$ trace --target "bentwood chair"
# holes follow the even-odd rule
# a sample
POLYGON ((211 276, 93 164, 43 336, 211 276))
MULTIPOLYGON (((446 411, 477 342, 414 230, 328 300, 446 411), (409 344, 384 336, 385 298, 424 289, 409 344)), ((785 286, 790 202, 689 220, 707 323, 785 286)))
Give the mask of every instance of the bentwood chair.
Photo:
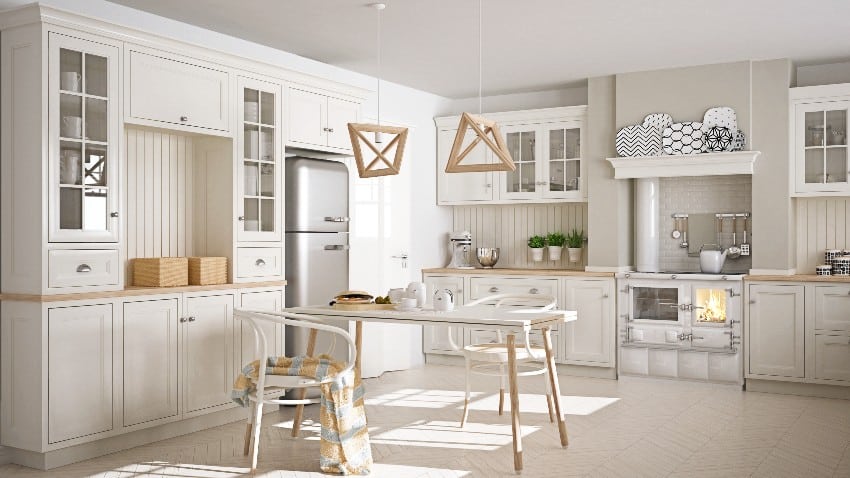
POLYGON ((316 387, 334 381, 337 376, 349 373, 355 366, 356 352, 355 343, 349 334, 341 328, 325 324, 321 319, 309 315, 284 312, 266 312, 241 310, 233 312, 254 330, 256 357, 260 362, 258 377, 255 383, 256 391, 249 394, 248 399, 255 404, 251 412, 245 435, 244 454, 251 453, 251 471, 256 470, 261 426, 263 404, 292 405, 301 405, 313 403, 310 399, 294 399, 272 398, 282 395, 286 390, 316 387), (260 324, 264 321, 329 332, 340 336, 347 342, 350 353, 344 368, 337 374, 328 376, 320 380, 307 376, 277 375, 266 375, 268 351, 268 340, 260 324), (270 388, 281 391, 271 397, 266 396, 270 388))
MULTIPOLYGON (((496 341, 492 343, 480 343, 467 345, 462 350, 465 360, 466 369, 465 378, 465 393, 464 408, 460 426, 465 426, 468 416, 471 388, 470 383, 471 373, 499 377, 499 415, 503 415, 506 371, 508 360, 507 344, 503 340, 501 331, 497 331, 496 341)), ((468 307, 491 303, 495 307, 529 308, 539 311, 552 310, 556 305, 556 299, 551 296, 532 294, 496 294, 476 300, 463 306, 468 307)), ((517 376, 546 375, 547 371, 545 348, 531 344, 528 330, 526 330, 524 340, 516 343, 517 376)), ((550 421, 554 421, 553 403, 550 381, 546 377, 546 397, 550 421)), ((454 341, 451 326, 448 330, 449 343, 454 350, 462 351, 454 341)))

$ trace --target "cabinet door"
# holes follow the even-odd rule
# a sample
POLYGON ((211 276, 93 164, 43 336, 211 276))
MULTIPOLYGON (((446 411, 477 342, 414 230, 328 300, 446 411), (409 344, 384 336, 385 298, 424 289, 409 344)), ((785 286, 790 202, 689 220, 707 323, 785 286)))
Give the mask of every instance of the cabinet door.
POLYGON ((795 150, 795 179, 796 191, 802 193, 820 192, 829 193, 850 193, 850 161, 848 157, 847 134, 848 114, 850 110, 850 101, 822 102, 796 105, 794 122, 795 126, 794 138, 795 150))
POLYGON ((815 378, 826 380, 838 380, 850 382, 850 336, 844 335, 815 335, 815 378))
POLYGON ((222 131, 229 131, 228 115, 230 110, 228 96, 228 73, 211 65, 202 65, 192 59, 177 57, 173 58, 131 50, 129 54, 129 87, 128 116, 132 118, 154 122, 165 123, 168 127, 183 126, 222 131))
MULTIPOLYGON (((241 293, 241 309, 260 311, 279 311, 283 306, 283 291, 265 291, 263 292, 241 293)), ((236 327, 240 334, 239 361, 236 366, 240 369, 246 364, 258 358, 255 342, 255 336, 252 326, 237 318, 236 327)), ((257 323, 264 332, 267 340, 268 354, 272 356, 280 356, 284 355, 283 346, 283 341, 284 326, 266 321, 262 321, 257 323)))
POLYGON ((117 159, 119 121, 118 114, 118 48, 54 33, 49 34, 48 100, 49 165, 50 182, 49 242, 118 242, 120 227, 118 215, 119 181, 120 172, 117 159))
POLYGON ((54 443, 107 431, 113 429, 112 342, 113 325, 112 304, 102 304, 48 309, 48 441, 54 443))
POLYGON ((228 403, 230 391, 233 383, 233 307, 234 299, 233 295, 187 297, 184 301, 184 315, 187 319, 184 330, 183 349, 185 368, 184 383, 185 411, 190 412, 228 403))
POLYGON ((335 98, 329 97, 327 100, 327 146, 333 148, 351 151, 352 147, 347 125, 358 122, 359 116, 359 104, 335 98))
POLYGON ((290 88, 289 93, 289 101, 287 106, 289 113, 288 129, 289 133, 287 143, 297 143, 301 144, 325 146, 327 142, 327 97, 323 95, 298 89, 290 88))
POLYGON ((850 332, 850 286, 842 285, 834 286, 814 286, 815 292, 814 296, 815 302, 815 329, 820 330, 841 331, 850 332))
POLYGON ((560 336, 564 344, 564 362, 585 365, 613 367, 614 327, 613 280, 565 280, 565 303, 562 308, 577 311, 577 320, 561 327, 563 331, 560 336))
POLYGON ((750 300, 747 324, 747 342, 749 354, 749 374, 800 378, 804 378, 804 287, 795 285, 770 285, 752 284, 749 290, 750 300))
MULTIPOLYGON (((455 351, 451 346, 449 339, 449 332, 445 326, 423 326, 423 348, 425 353, 432 353, 461 355, 462 351, 455 351)), ((456 307, 461 306, 464 302, 464 296, 463 277, 457 276, 426 276, 424 280, 426 285, 426 290, 431 294, 440 289, 447 289, 451 291, 453 295, 456 307)), ((466 342, 464 329, 457 327, 451 327, 451 336, 457 347, 462 349, 466 342)), ((428 298, 428 302, 432 302, 432 298, 428 298)))
POLYGON ((123 303, 123 423, 125 427, 172 416, 179 414, 178 403, 178 359, 179 299, 167 299, 123 303))
POLYGON ((282 184, 280 129, 281 122, 280 103, 282 88, 279 84, 259 81, 240 77, 238 81, 238 116, 239 120, 237 152, 241 158, 238 169, 239 176, 237 180, 238 201, 237 237, 239 241, 280 241, 282 226, 281 222, 282 184))
MULTIPOLYGON (((475 201, 489 201, 494 199, 493 172, 453 173, 446 173, 445 170, 457 131, 458 130, 439 130, 438 135, 438 155, 437 168, 438 190, 438 205, 447 205, 475 201)), ((464 160, 471 164, 492 162, 492 155, 483 143, 479 143, 467 156, 464 160)), ((462 152, 474 140, 475 135, 468 132, 465 137, 461 150, 462 152)))
POLYGON ((584 163, 582 159, 582 121, 570 121, 543 125, 542 133, 544 138, 544 150, 540 160, 541 178, 543 184, 542 197, 547 198, 582 200, 585 193, 583 174, 584 163))
POLYGON ((533 199, 541 197, 547 182, 539 177, 538 159, 542 156, 542 150, 540 138, 542 130, 535 125, 518 125, 503 127, 507 146, 517 170, 499 173, 501 180, 499 199, 533 199))

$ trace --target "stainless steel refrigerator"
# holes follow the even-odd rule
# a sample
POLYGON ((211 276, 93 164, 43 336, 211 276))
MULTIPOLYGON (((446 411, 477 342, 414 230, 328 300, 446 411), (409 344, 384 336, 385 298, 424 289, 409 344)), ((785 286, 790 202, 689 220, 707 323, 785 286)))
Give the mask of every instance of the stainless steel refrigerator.
MULTIPOLYGON (((290 157, 285 160, 286 215, 285 219, 286 277, 285 298, 287 307, 327 304, 335 295, 349 288, 349 179, 348 168, 344 163, 327 160, 298 157, 290 157)), ((306 353, 308 330, 287 326, 285 338, 286 356, 306 353)), ((347 343, 331 343, 327 334, 319 333, 315 353, 327 353, 333 345, 333 356, 347 360, 347 343)))

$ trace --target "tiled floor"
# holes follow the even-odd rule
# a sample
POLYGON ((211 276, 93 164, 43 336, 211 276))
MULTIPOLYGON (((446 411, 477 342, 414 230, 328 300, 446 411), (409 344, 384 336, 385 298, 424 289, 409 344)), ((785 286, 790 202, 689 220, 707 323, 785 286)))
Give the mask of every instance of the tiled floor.
MULTIPOLYGON (((570 441, 569 449, 559 447, 557 428, 549 422, 544 399, 536 394, 544 390, 541 376, 521 379, 523 421, 524 477, 596 476, 611 477, 667 476, 676 477, 850 477, 850 401, 743 392, 724 386, 647 379, 627 378, 616 381, 562 376, 561 383, 570 441)), ((458 428, 463 396, 463 380, 460 368, 430 365, 422 369, 392 373, 367 382, 368 410, 376 477, 474 477, 513 476, 509 414, 499 417, 495 412, 498 402, 495 378, 477 377, 470 421, 464 429, 458 428)), ((10 465, 0 466, 0 477, 13 477, 229 477, 247 474, 247 460, 242 455, 243 423, 235 423, 45 472, 10 465)), ((265 417, 258 477, 318 477, 318 426, 306 426, 299 440, 289 437, 293 409, 286 409, 265 417)), ((308 408, 307 417, 316 417, 318 410, 308 408)))

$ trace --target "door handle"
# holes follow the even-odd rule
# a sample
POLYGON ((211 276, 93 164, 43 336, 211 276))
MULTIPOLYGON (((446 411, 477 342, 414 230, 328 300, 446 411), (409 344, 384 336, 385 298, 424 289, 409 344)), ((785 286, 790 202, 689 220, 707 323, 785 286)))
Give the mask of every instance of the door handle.
POLYGON ((349 222, 351 218, 344 216, 333 217, 331 216, 327 216, 323 218, 325 222, 349 222))
POLYGON ((495 287, 491 287, 489 290, 490 293, 497 293, 499 290, 499 288, 494 286, 495 287))
POLYGON ((536 288, 531 288, 529 291, 530 294, 538 294, 539 292, 540 291, 536 288))
POLYGON ((88 273, 92 271, 92 269, 90 265, 86 264, 81 264, 76 268, 76 272, 81 273, 88 273))
POLYGON ((255 265, 259 267, 265 266, 266 264, 265 260, 260 258, 255 261, 255 265))
POLYGON ((405 260, 408 259, 408 255, 405 253, 400 254, 402 255, 394 255, 390 257, 392 258, 396 258, 405 260))
POLYGON ((349 250, 351 246, 347 245, 325 245, 323 250, 349 250))

